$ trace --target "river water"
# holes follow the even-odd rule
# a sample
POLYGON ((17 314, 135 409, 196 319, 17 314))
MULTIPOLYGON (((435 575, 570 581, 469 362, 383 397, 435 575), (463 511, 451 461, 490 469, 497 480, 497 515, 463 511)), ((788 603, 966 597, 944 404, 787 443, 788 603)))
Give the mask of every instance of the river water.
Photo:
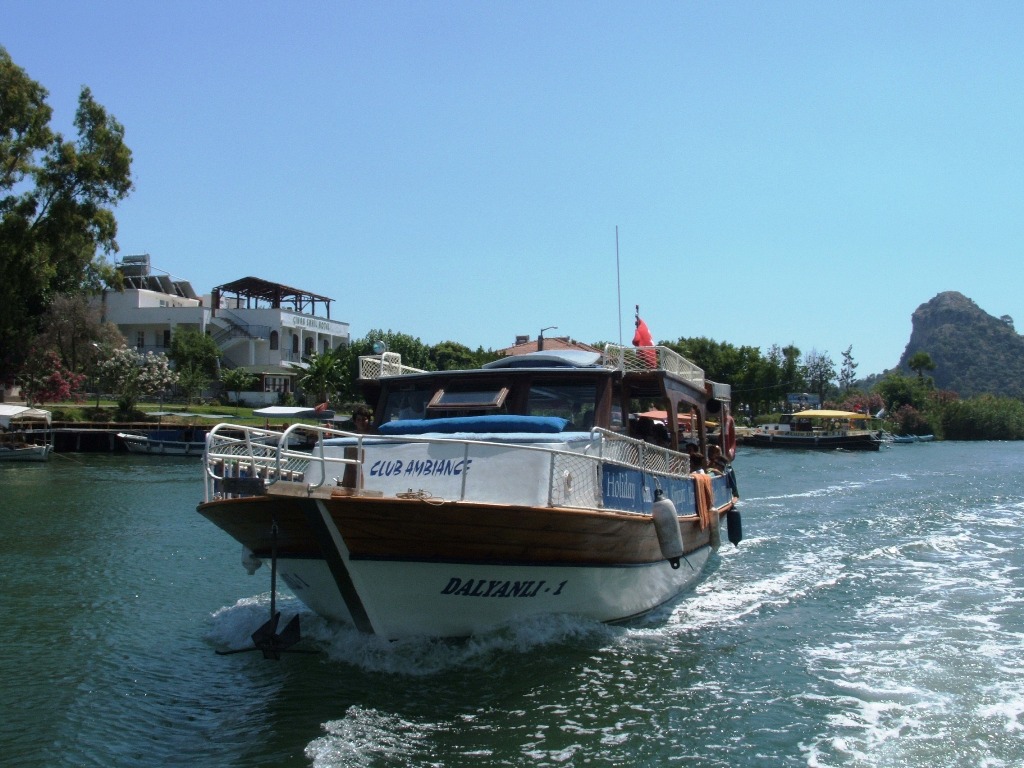
POLYGON ((285 594, 278 601, 285 613, 302 611, 304 646, 319 652, 266 661, 257 653, 217 656, 215 649, 240 646, 269 609, 268 569, 249 578, 241 566, 239 546, 193 511, 203 491, 198 461, 126 455, 57 454, 44 466, 0 466, 0 677, 3 686, 0 761, 4 766, 615 766, 1024 766, 1024 443, 934 443, 894 446, 877 454, 741 450, 737 463, 746 538, 739 548, 723 549, 704 582, 678 602, 636 625, 615 628, 554 617, 464 641, 411 640, 391 644, 322 622, 285 594))

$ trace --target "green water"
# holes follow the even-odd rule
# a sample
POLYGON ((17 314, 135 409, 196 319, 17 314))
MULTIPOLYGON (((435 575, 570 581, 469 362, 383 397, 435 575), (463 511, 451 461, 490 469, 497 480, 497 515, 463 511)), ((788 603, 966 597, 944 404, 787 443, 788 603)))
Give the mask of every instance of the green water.
POLYGON ((677 604, 635 626, 611 628, 558 617, 455 643, 422 639, 389 644, 322 621, 282 595, 284 611, 300 611, 309 654, 265 662, 258 654, 218 656, 215 649, 238 644, 267 616, 269 579, 266 568, 249 578, 241 566, 238 546, 193 511, 203 491, 196 459, 59 454, 47 465, 0 466, 1 678, 4 686, 0 752, 4 766, 612 766, 1014 766, 1024 764, 1024 561, 1020 521, 1024 513, 1024 444, 934 444, 893 447, 878 454, 820 454, 743 450, 737 460, 746 538, 739 549, 724 549, 706 580, 677 604))

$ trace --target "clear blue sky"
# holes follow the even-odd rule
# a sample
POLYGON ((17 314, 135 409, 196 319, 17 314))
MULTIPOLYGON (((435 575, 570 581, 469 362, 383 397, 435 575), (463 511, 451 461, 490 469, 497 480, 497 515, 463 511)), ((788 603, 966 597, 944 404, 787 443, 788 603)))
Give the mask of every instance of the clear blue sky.
POLYGON ((17 64, 48 89, 57 127, 70 137, 78 92, 83 84, 125 126, 136 189, 118 209, 120 255, 150 253, 154 265, 192 283, 199 293, 248 274, 333 297, 332 317, 349 322, 354 338, 378 327, 411 334, 430 344, 450 340, 499 349, 548 325, 585 342, 619 339, 620 329, 628 344, 637 302, 656 340, 700 336, 766 350, 774 343, 840 356, 850 344, 861 376, 895 366, 910 336, 912 311, 941 291, 959 290, 992 315, 1010 314, 1023 328, 1024 152, 1024 3, 1017 2, 358 2, 207 2, 0 0, 0 40, 17 64))

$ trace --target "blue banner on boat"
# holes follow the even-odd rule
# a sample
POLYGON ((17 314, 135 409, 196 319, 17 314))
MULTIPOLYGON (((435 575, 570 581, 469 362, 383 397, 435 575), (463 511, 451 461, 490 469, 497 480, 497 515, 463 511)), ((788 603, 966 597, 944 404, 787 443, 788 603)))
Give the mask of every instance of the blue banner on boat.
POLYGON ((605 465, 603 469, 603 499, 605 507, 624 509, 639 512, 649 511, 650 506, 653 502, 653 490, 645 485, 645 475, 640 471, 613 465, 605 465))
POLYGON ((614 465, 604 465, 603 470, 603 501, 606 507, 625 509, 637 512, 651 512, 655 488, 661 488, 667 498, 671 499, 680 515, 693 514, 695 510, 694 484, 691 478, 679 478, 655 477, 637 470, 614 465))

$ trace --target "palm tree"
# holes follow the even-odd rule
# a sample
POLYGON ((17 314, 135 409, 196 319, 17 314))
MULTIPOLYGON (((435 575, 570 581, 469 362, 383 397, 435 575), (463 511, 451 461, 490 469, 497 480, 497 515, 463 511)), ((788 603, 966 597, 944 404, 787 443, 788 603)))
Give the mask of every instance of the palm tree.
POLYGON ((329 402, 331 396, 339 390, 345 377, 345 368, 339 356, 332 350, 328 350, 322 353, 312 353, 305 360, 307 366, 299 379, 299 385, 306 394, 314 396, 317 403, 329 402))

